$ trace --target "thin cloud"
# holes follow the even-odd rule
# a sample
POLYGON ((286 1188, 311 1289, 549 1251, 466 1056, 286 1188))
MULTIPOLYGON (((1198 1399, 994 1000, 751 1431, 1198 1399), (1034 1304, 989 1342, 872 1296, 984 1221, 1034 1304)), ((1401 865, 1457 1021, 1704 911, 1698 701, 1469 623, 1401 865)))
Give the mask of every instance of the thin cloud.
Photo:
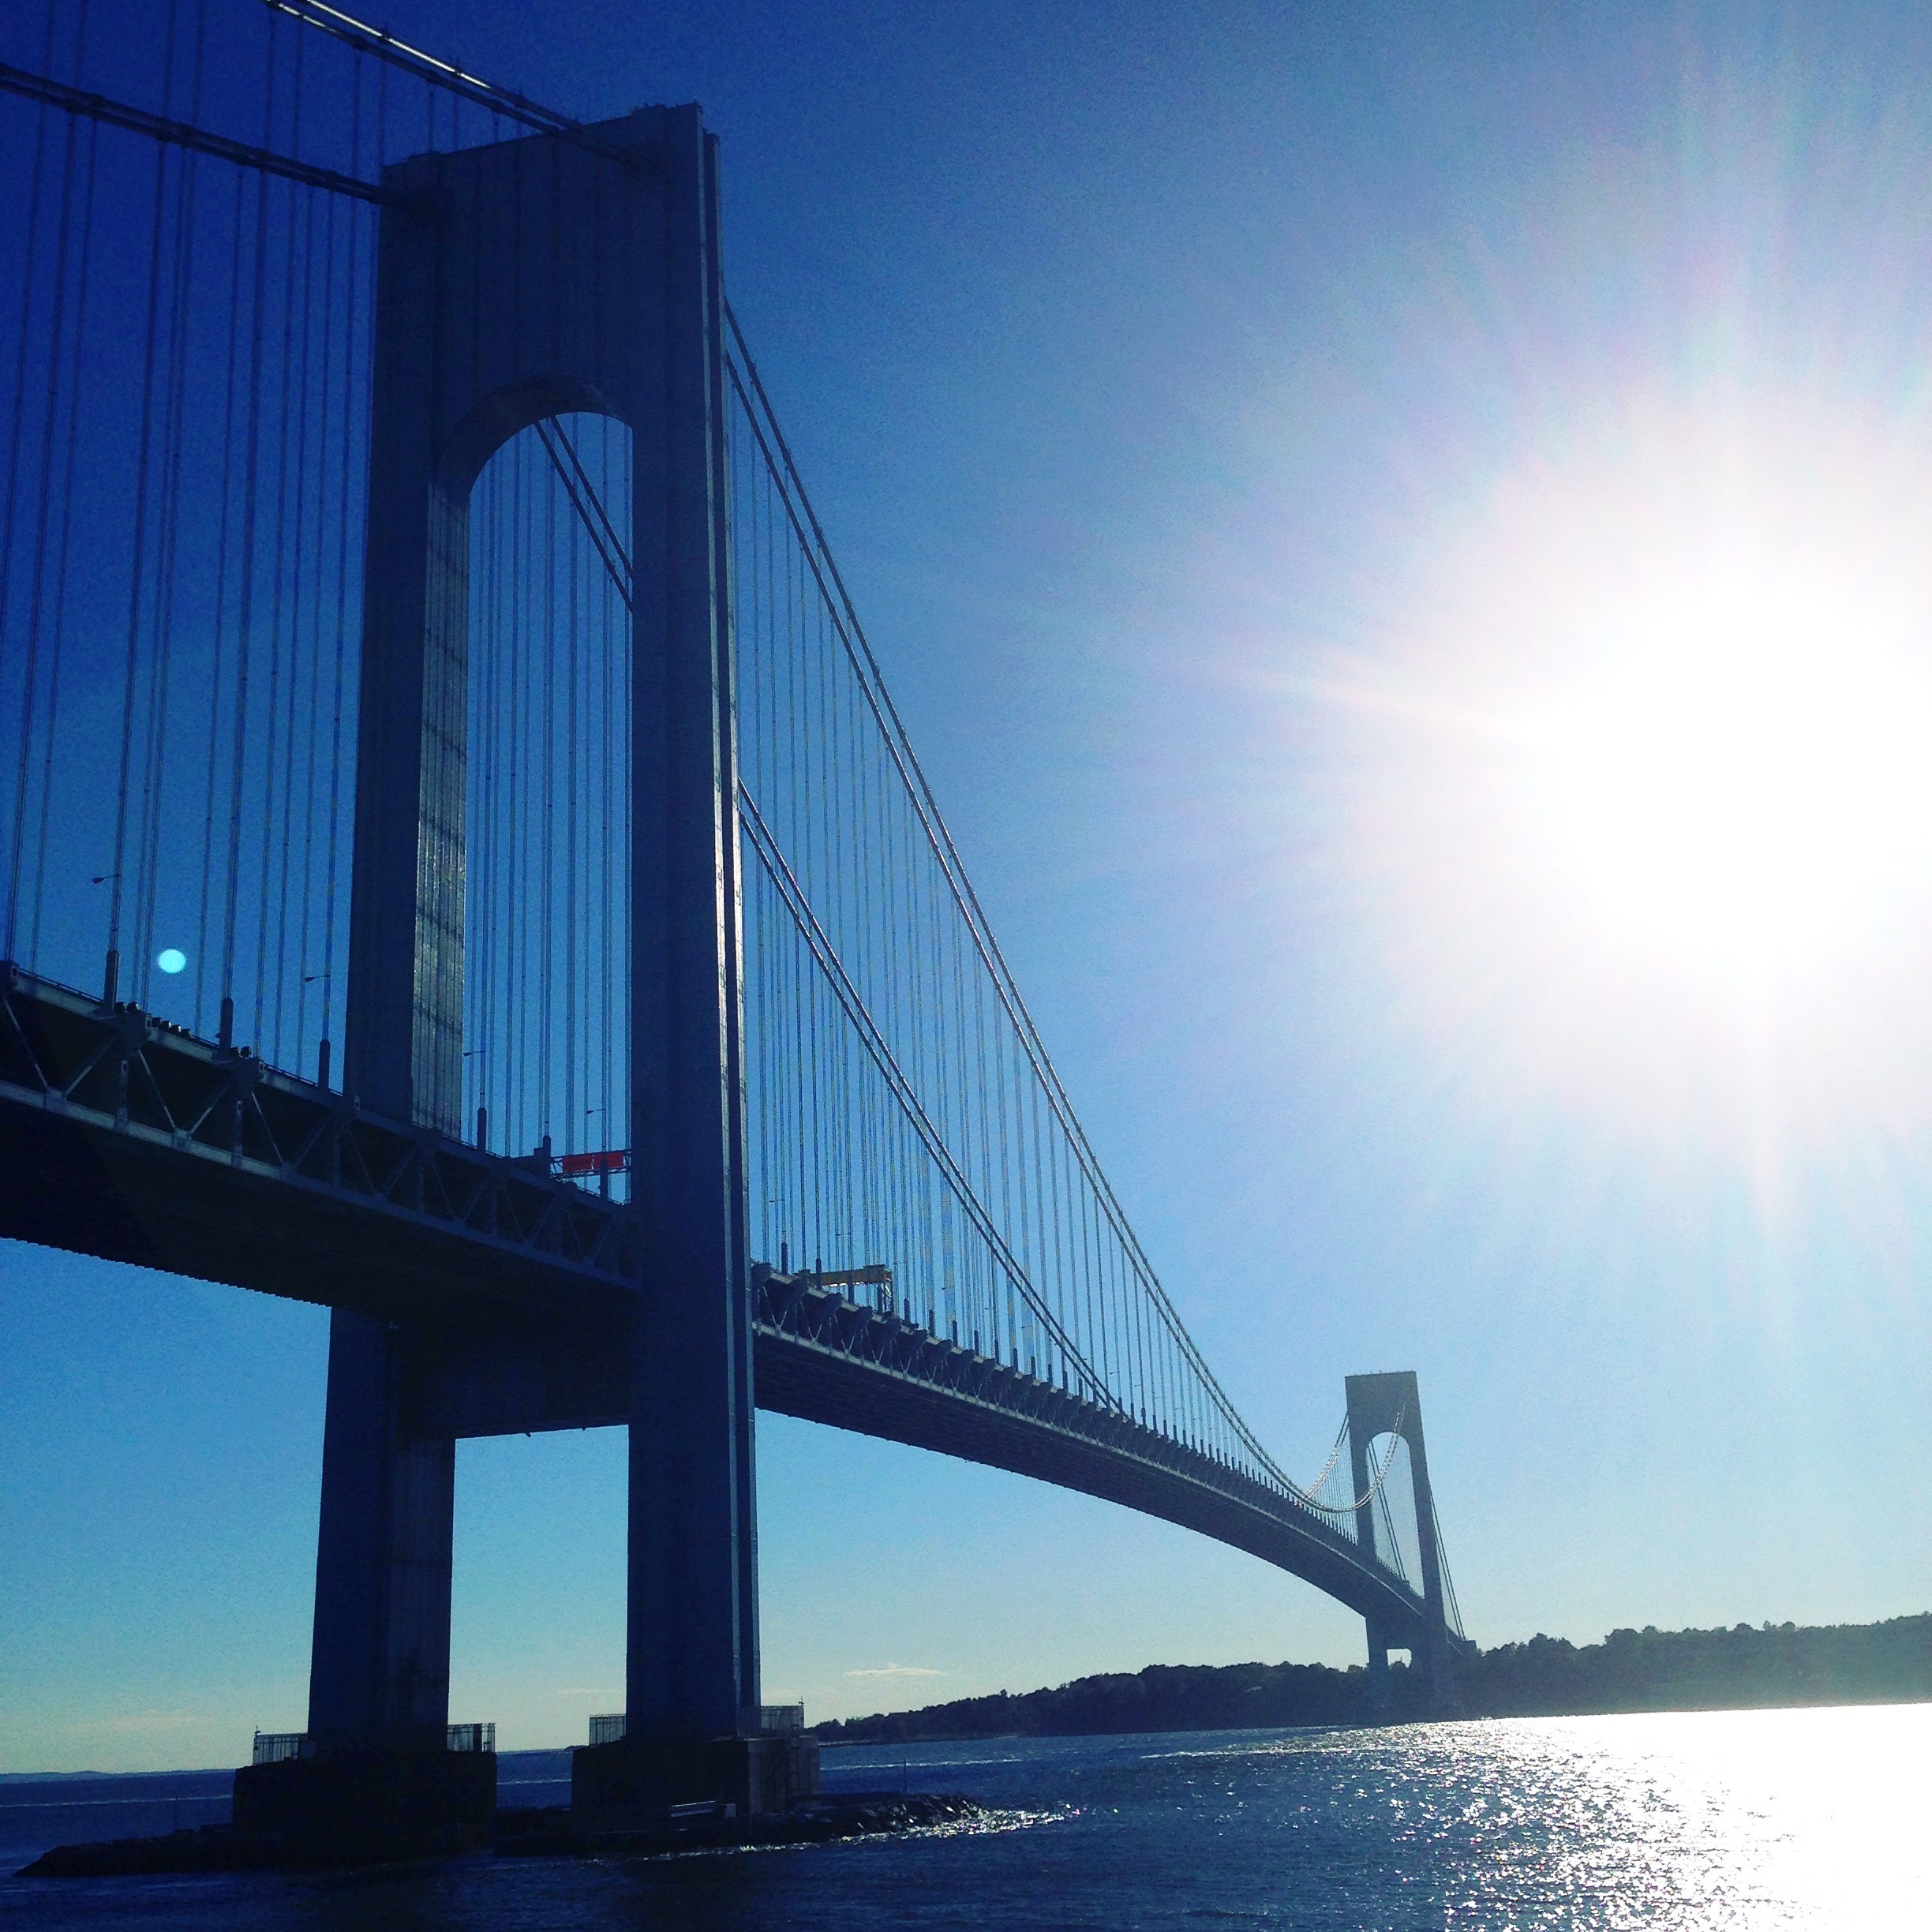
POLYGON ((84 1732, 124 1732, 178 1729, 200 1725, 215 1720, 209 1713, 193 1711, 151 1709, 78 1723, 74 1728, 84 1732))
POLYGON ((949 1674, 943 1671, 929 1668, 899 1665, 890 1662, 887 1666, 850 1669, 843 1674, 848 1679, 915 1678, 938 1678, 949 1674))

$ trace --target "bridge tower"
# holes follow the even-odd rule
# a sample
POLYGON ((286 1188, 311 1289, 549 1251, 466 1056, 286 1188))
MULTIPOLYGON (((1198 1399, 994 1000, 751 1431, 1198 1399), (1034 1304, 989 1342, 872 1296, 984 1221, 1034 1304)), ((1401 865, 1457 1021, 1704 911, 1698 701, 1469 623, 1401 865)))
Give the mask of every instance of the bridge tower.
MULTIPOLYGON (((1356 1507, 1357 1540, 1372 1559, 1376 1555, 1376 1500, 1370 1496, 1369 1445, 1383 1434, 1397 1435, 1408 1445, 1426 1616, 1424 1664, 1428 1675, 1432 1708, 1439 1713, 1451 1711, 1455 1703, 1442 1570, 1416 1373, 1402 1370, 1346 1376, 1346 1422, 1354 1496, 1366 1499, 1356 1507)), ((1390 1633, 1371 1618, 1367 1623, 1368 1657, 1371 1700, 1379 1709, 1387 1698, 1390 1633)))
MULTIPOLYGON (((383 213, 376 313, 345 1091, 426 1132, 462 1136, 469 497, 492 453, 529 425, 562 412, 599 412, 628 425, 633 452, 629 1047, 633 1195, 649 1257, 631 1355, 627 1691, 632 1754, 723 1764, 759 1699, 743 1076, 739 892, 716 141, 693 107, 644 109, 593 128, 414 158, 385 170, 384 185, 405 202, 383 213)), ((440 1750, 447 1719, 454 1442, 413 1430, 408 1391, 446 1360, 434 1339, 339 1309, 332 1315, 309 1718, 317 1754, 440 1750)))

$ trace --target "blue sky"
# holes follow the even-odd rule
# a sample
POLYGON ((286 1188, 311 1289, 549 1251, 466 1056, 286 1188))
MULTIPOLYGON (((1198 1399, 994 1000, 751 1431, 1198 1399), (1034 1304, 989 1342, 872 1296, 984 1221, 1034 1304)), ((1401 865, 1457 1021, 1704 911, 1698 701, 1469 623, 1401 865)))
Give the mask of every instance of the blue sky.
MULTIPOLYGON (((1926 876, 1904 863, 1855 934, 1799 969, 1749 986, 1604 934, 1570 898, 1480 730, 1602 660, 1594 620, 1662 556, 1694 552, 1714 476, 1750 478, 1769 527, 1893 584, 1908 654, 1932 636, 1912 534, 1931 482, 1931 23, 1911 7, 1200 6, 521 7, 398 0, 393 30, 586 118, 696 97, 724 139, 728 285, 874 642, 1006 951, 1144 1244, 1237 1406, 1291 1470, 1320 1467, 1351 1370, 1419 1370, 1440 1506, 1468 1626, 1481 1642, 1634 1625, 1862 1619, 1925 1609, 1932 1485, 1918 1451, 1930 1372, 1926 876)), ((225 1763, 304 1712, 326 1331, 316 1310, 11 1246, 0 1249, 1 1769, 225 1763)), ((834 1716, 1152 1663, 1360 1657, 1360 1625, 1301 1584, 1187 1533, 994 1473, 769 1417, 760 1421, 766 1689, 834 1716)), ((622 1447, 608 1432, 462 1447, 452 1716, 496 1717, 506 1747, 569 1742, 622 1697, 622 1447)))

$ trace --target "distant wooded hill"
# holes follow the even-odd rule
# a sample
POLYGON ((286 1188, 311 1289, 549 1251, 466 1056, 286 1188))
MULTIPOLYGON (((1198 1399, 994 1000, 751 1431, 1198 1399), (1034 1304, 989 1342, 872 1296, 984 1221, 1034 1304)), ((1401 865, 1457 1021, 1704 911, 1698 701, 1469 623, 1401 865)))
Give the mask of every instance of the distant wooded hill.
MULTIPOLYGON (((1799 1628, 1790 1623, 1702 1631, 1616 1630, 1601 1644, 1582 1646, 1543 1635, 1485 1652, 1458 1666, 1457 1687, 1465 1716, 1552 1715, 1932 1700, 1932 1613, 1866 1625, 1799 1628)), ((1136 1674, 1095 1676, 1015 1696, 1007 1693, 817 1726, 820 1739, 834 1743, 889 1743, 998 1735, 1070 1735, 1357 1723, 1405 1718, 1424 1706, 1421 1672, 1394 1666, 1389 1705, 1379 1714, 1369 1707, 1365 1668, 1259 1663, 1219 1667, 1150 1667, 1136 1674)))

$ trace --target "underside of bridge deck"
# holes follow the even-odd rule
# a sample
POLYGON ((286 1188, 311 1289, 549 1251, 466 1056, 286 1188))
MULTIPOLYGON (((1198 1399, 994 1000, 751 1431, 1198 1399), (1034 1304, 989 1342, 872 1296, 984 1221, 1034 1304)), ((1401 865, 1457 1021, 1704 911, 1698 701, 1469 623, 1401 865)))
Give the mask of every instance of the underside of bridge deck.
POLYGON ((640 1267, 638 1243, 613 1206, 513 1160, 380 1118, 335 1094, 160 1024, 130 1006, 107 1005, 0 964, 0 1235, 413 1324, 459 1324, 519 1309, 563 1320, 607 1319, 626 1308, 640 1267))

